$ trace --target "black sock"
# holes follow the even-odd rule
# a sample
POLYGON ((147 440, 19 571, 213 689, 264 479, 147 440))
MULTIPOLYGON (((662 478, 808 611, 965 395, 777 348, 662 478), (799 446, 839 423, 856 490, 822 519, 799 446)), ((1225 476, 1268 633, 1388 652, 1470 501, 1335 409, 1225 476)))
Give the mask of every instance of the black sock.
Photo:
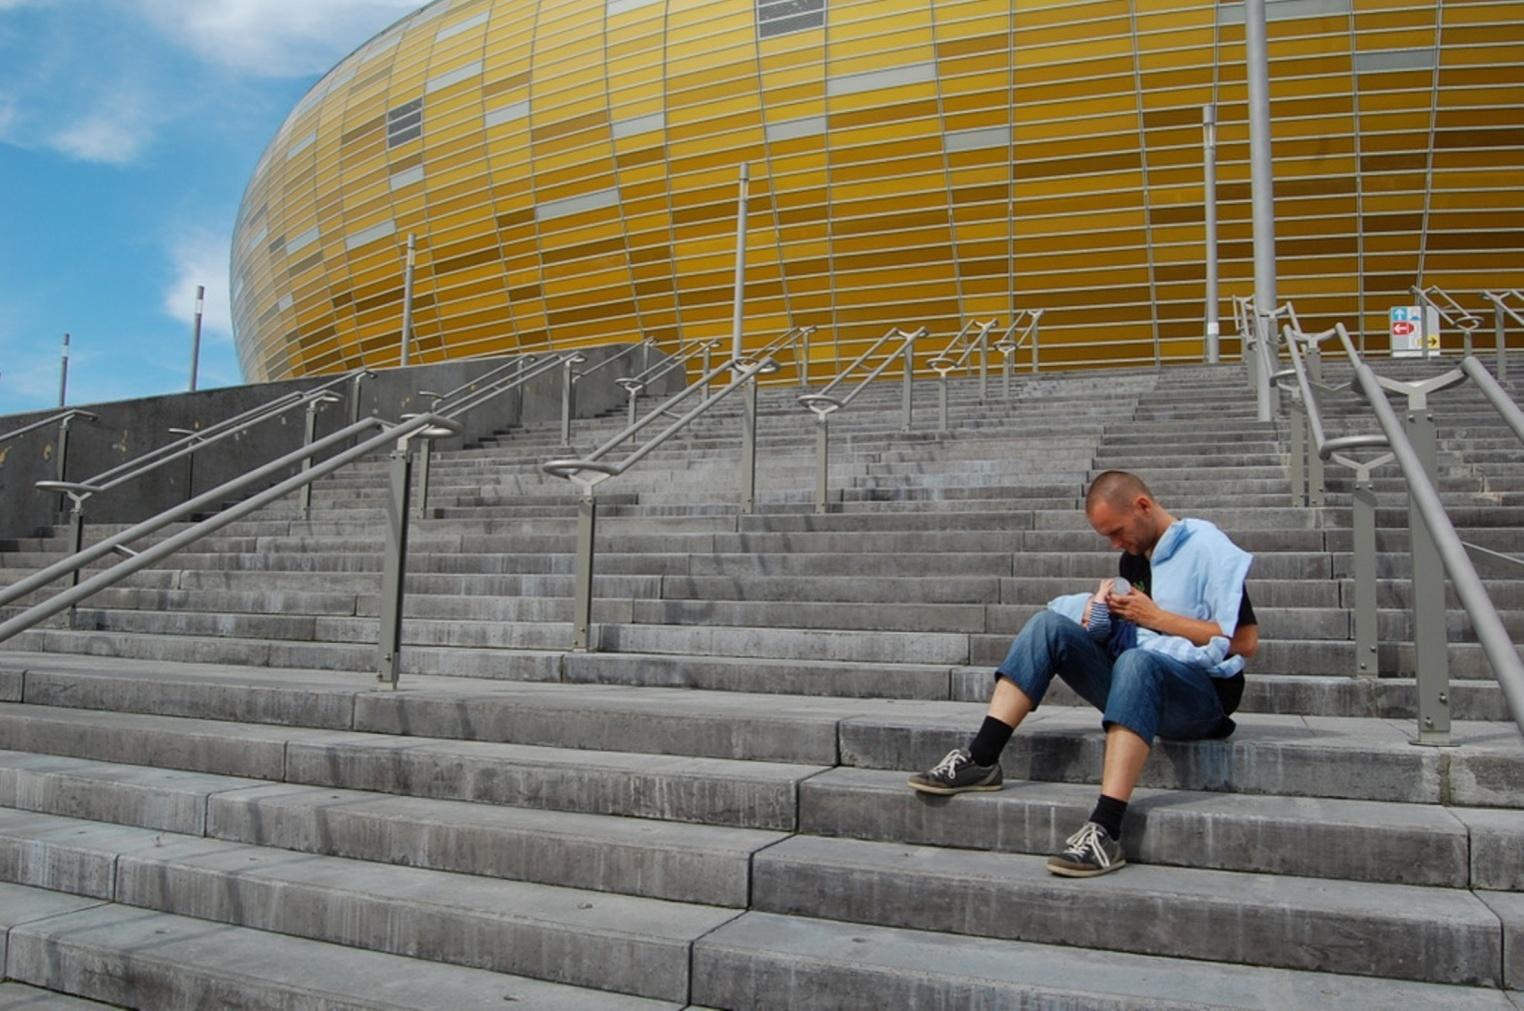
POLYGON ((1122 822, 1127 808, 1127 802, 1101 794, 1089 820, 1102 826, 1113 840, 1120 840, 1122 822))
POLYGON ((990 766, 996 763, 1001 752, 1012 735, 1014 728, 991 716, 986 716, 978 732, 969 745, 970 756, 975 763, 981 766, 990 766))

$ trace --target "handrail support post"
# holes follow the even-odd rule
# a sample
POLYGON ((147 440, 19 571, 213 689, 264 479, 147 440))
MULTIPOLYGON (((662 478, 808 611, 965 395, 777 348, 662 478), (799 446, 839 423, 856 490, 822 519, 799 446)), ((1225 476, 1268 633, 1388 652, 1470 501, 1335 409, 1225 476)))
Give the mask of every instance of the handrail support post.
POLYGON ((596 499, 591 489, 585 489, 578 501, 577 514, 576 551, 573 602, 574 609, 572 650, 579 652, 590 652, 594 650, 590 635, 593 588, 594 545, 596 529, 596 499))
POLYGON ((570 448, 571 442, 572 413, 574 408, 574 386, 576 378, 574 371, 578 356, 573 356, 564 361, 562 367, 561 416, 561 446, 570 448))
POLYGON ((827 513, 828 483, 829 427, 829 415, 822 413, 816 413, 816 455, 815 494, 815 513, 822 514, 827 513))
POLYGON ((418 519, 426 518, 428 511, 428 502, 430 486, 430 477, 432 454, 432 440, 424 440, 418 451, 418 494, 415 514, 418 519))
POLYGON ((1390 453, 1357 469, 1352 497, 1353 571, 1355 587, 1354 628, 1356 647, 1356 677, 1375 678, 1380 676, 1376 528, 1376 511, 1377 501, 1371 470, 1374 465, 1390 460, 1390 453))
POLYGON ((913 393, 913 366, 914 340, 906 340, 904 347, 904 382, 902 396, 902 410, 903 414, 902 431, 907 433, 912 431, 913 393))
POLYGON ((1292 491, 1293 505, 1306 507, 1309 503, 1304 467, 1309 463, 1309 454, 1315 457, 1316 453, 1308 454, 1307 423, 1305 409, 1300 397, 1295 397, 1290 416, 1290 430, 1291 444, 1289 456, 1290 483, 1292 491))
POLYGON ((1496 354, 1496 377, 1499 382, 1507 382, 1506 330, 1504 309, 1500 301, 1494 303, 1495 340, 1496 354))
POLYGON ((979 401, 981 405, 987 404, 988 386, 988 326, 981 328, 979 336, 979 401))
POLYGON ((754 374, 747 381, 746 401, 742 416, 742 489, 741 511, 745 513, 756 512, 756 456, 757 416, 759 395, 757 378, 754 374))
MULTIPOLYGON (((316 437, 317 414, 325 402, 321 399, 314 399, 308 403, 305 409, 303 447, 310 446, 316 437)), ((302 521, 309 521, 311 516, 312 483, 302 485, 299 495, 299 514, 302 521)), ((303 459, 300 470, 304 473, 312 468, 312 460, 310 456, 303 459)), ((193 492, 192 488, 187 492, 193 492)))
MULTIPOLYGON (((1307 470, 1306 477, 1306 502, 1309 507, 1320 508, 1326 504, 1325 464, 1321 456, 1308 439, 1306 453, 1307 470)), ((1307 420, 1303 417, 1304 427, 1307 420)))
MULTIPOLYGON (((69 514, 69 556, 77 554, 83 550, 84 532, 84 499, 76 496, 71 496, 73 504, 69 514)), ((79 585, 80 579, 80 569, 76 568, 71 574, 70 585, 75 586, 79 585)), ((71 606, 70 611, 71 619, 74 611, 71 606)))
POLYGON ((380 603, 378 657, 378 680, 396 691, 400 679, 402 630, 405 592, 407 542, 409 530, 409 504, 412 473, 412 442, 409 436, 398 440, 389 456, 388 470, 389 484, 386 502, 386 524, 382 589, 380 603))
POLYGON ((939 418, 938 431, 945 433, 949 428, 949 396, 947 378, 947 373, 943 372, 939 377, 938 389, 939 409, 939 418))
MULTIPOLYGON (((1422 515, 1409 487, 1409 526, 1412 569, 1411 578, 1411 597, 1415 668, 1418 698, 1419 744, 1441 746, 1450 745, 1450 678, 1445 617, 1445 571, 1433 532, 1422 515)), ((1408 406, 1403 418, 1406 435, 1431 484, 1435 481, 1437 472, 1437 440, 1434 419, 1427 402, 1427 392, 1409 392, 1408 406)))
POLYGON ((61 420, 56 446, 56 473, 58 481, 63 482, 67 480, 66 469, 69 444, 69 436, 71 425, 74 415, 66 414, 61 420))

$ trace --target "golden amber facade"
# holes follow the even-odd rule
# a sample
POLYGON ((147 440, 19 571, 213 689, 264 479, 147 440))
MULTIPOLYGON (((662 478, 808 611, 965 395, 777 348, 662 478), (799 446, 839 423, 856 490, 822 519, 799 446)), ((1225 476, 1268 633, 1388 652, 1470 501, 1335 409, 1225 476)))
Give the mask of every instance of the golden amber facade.
MULTIPOLYGON (((417 237, 413 360, 656 338, 666 347, 730 334, 738 165, 751 165, 744 331, 754 345, 796 324, 820 327, 811 355, 818 375, 894 324, 951 334, 961 323, 1041 307, 1043 364, 1200 360, 1204 329, 1204 247, 1201 106, 1218 104, 1221 320, 1231 331, 1231 297, 1252 289, 1249 165, 1242 4, 1159 0, 438 0, 399 22, 343 60, 299 103, 264 154, 246 191, 234 233, 231 274, 236 341, 247 379, 265 380, 398 362, 406 236, 417 237)), ((1480 311, 1477 289, 1524 286, 1524 2, 1268 0, 1279 286, 1310 328, 1342 320, 1377 349, 1385 347, 1388 308, 1412 302, 1408 286, 1438 284, 1480 311)))

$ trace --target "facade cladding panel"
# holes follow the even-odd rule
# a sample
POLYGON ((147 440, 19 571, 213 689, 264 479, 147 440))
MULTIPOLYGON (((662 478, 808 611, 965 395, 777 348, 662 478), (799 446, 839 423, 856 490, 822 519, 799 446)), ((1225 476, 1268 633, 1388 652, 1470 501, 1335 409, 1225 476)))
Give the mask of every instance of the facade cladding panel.
MULTIPOLYGON (((756 345, 794 325, 818 325, 813 366, 820 378, 893 325, 950 334, 964 322, 1043 308, 1043 363, 1057 365, 1196 360, 1202 355, 1204 258, 1201 106, 1218 103, 1221 320, 1253 282, 1242 4, 1167 0, 440 0, 404 19, 349 56, 303 98, 261 158, 240 210, 233 247, 234 324, 246 378, 273 379, 397 362, 406 236, 417 236, 414 360, 657 338, 666 347, 730 334, 738 164, 751 164, 744 328, 756 345)), ((1460 292, 1520 286, 1524 267, 1524 3, 1268 0, 1280 288, 1310 329, 1343 321, 1375 351, 1386 348, 1387 312, 1418 282, 1460 292)))

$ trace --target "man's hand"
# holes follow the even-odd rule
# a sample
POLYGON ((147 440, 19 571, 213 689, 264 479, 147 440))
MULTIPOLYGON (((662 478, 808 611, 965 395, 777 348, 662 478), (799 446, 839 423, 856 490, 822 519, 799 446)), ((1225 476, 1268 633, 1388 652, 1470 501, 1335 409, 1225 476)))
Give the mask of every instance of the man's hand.
POLYGON ((1119 617, 1132 622, 1141 627, 1159 630, 1157 622, 1164 613, 1151 598, 1135 586, 1130 593, 1120 596, 1108 593, 1106 602, 1113 616, 1119 617))
POLYGON ((1147 628, 1166 635, 1176 635, 1187 639, 1197 646, 1204 646, 1214 637, 1223 636, 1222 628, 1215 622, 1195 619, 1163 610, 1146 594, 1134 587, 1131 593, 1122 596, 1108 595, 1107 604, 1114 616, 1133 622, 1143 628, 1147 628))

